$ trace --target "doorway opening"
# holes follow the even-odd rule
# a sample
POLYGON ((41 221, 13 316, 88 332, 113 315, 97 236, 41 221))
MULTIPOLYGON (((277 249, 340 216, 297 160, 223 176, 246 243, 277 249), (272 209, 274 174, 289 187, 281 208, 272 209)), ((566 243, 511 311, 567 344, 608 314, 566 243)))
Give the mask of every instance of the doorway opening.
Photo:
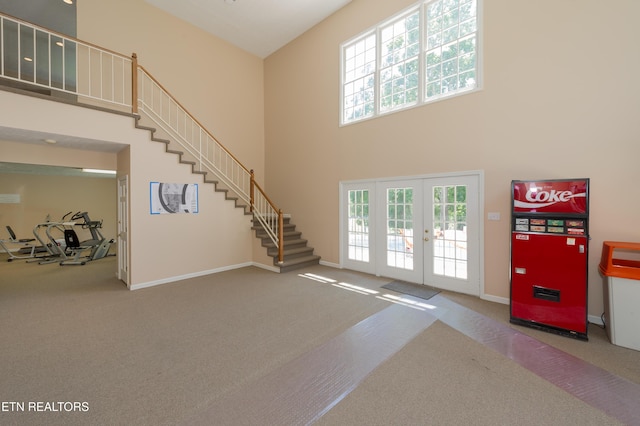
POLYGON ((341 265, 347 268, 442 289, 480 296, 482 288, 481 259, 481 244, 483 232, 482 210, 482 187, 483 175, 481 171, 459 173, 361 181, 341 183, 341 265))

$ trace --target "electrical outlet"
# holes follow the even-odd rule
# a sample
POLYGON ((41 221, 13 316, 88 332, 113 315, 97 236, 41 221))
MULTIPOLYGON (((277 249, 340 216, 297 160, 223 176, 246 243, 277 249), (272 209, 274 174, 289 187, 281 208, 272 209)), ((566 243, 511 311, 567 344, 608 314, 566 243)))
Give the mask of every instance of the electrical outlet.
POLYGON ((499 221, 500 219, 500 213, 498 212, 489 212, 488 215, 488 220, 493 221, 499 221))

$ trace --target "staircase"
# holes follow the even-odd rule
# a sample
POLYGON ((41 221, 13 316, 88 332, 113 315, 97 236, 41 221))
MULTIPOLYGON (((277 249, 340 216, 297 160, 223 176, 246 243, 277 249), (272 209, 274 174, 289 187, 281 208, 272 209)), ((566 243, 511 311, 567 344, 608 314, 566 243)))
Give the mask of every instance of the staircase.
MULTIPOLYGON (((137 55, 128 56, 52 32, 44 28, 7 16, 0 12, 0 28, 19 28, 21 32, 30 33, 34 39, 41 34, 49 34, 46 44, 62 42, 74 46, 74 57, 77 64, 82 64, 82 72, 76 73, 74 67, 66 67, 51 61, 50 57, 34 62, 36 73, 21 73, 19 67, 13 68, 8 63, 18 64, 22 61, 18 50, 6 51, 4 43, 0 43, 0 57, 12 59, 0 68, 0 80, 10 80, 13 84, 26 85, 43 93, 61 93, 67 101, 133 116, 137 128, 148 130, 151 135, 151 140, 165 145, 165 151, 178 156, 179 163, 189 165, 193 174, 202 175, 204 183, 213 184, 216 192, 224 192, 226 200, 233 201, 235 207, 244 209, 244 214, 253 216, 253 228, 270 256, 274 256, 274 264, 282 272, 319 262, 319 256, 315 256, 288 218, 285 223, 283 211, 273 203, 255 180, 253 171, 242 164, 169 93, 143 66, 139 65, 137 55), (49 80, 44 82, 35 78, 38 73, 48 76, 49 80), (51 85, 56 81, 65 82, 61 84, 51 85), (91 60, 99 56, 99 61, 91 60)), ((18 39, 19 35, 14 32, 11 37, 18 39)))
POLYGON ((256 237, 262 240, 262 246, 267 248, 267 254, 273 258, 274 266, 278 267, 281 273, 313 265, 319 264, 320 256, 314 254, 314 248, 307 246, 307 240, 302 238, 302 233, 296 230, 296 225, 290 222, 290 216, 284 215, 284 262, 278 263, 278 248, 268 236, 260 222, 254 219, 252 228, 255 232, 256 237))
MULTIPOLYGON (((255 231, 255 237, 261 240, 261 245, 267 249, 267 255, 273 258, 273 264, 281 273, 319 264, 321 257, 314 254, 314 248, 307 246, 307 240, 301 238, 302 233, 296 230, 296 225, 290 222, 290 216, 284 215, 284 257, 282 263, 278 262, 279 248, 269 237, 263 226, 257 219, 253 218, 251 229, 255 231)), ((236 196, 220 182, 209 177, 207 172, 196 170, 196 162, 188 159, 184 152, 174 148, 171 140, 157 136, 158 129, 140 124, 141 117, 137 114, 134 127, 150 132, 152 141, 164 144, 166 153, 177 155, 180 164, 190 165, 192 174, 202 175, 204 183, 213 184, 215 192, 224 192, 225 200, 233 202, 235 207, 243 209, 244 214, 253 216, 250 207, 236 196)))

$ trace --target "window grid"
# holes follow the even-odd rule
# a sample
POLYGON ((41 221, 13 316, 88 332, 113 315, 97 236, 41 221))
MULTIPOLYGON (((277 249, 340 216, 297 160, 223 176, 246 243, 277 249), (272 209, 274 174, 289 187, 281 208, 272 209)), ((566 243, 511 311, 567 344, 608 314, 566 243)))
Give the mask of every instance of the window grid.
POLYGON ((413 270, 413 188, 389 188, 387 191, 387 265, 393 267, 410 270, 413 270))
POLYGON ((463 279, 467 279, 467 220, 466 185, 458 185, 456 186, 437 186, 433 188, 433 221, 432 228, 436 238, 434 242, 433 269, 433 274, 463 279))
POLYGON ((375 34, 370 34, 343 49, 344 64, 343 85, 343 118, 344 122, 348 122, 370 117, 374 114, 375 106, 375 94, 374 96, 376 61, 376 39, 375 34))
POLYGON ((426 49, 426 100, 476 87, 476 53, 477 7, 476 0, 439 0, 430 3, 425 7, 426 37, 425 45, 426 49))
POLYGON ((386 112, 410 104, 417 104, 419 95, 419 74, 420 40, 419 10, 416 11, 389 24, 380 30, 381 51, 380 84, 380 112, 386 112))
POLYGON ((357 261, 369 262, 369 190, 350 190, 348 193, 349 206, 348 229, 348 259, 357 261))
POLYGON ((478 36, 478 0, 425 0, 410 10, 378 26, 375 30, 344 44, 342 48, 343 69, 342 92, 342 124, 348 124, 386 113, 407 108, 478 88, 478 36))

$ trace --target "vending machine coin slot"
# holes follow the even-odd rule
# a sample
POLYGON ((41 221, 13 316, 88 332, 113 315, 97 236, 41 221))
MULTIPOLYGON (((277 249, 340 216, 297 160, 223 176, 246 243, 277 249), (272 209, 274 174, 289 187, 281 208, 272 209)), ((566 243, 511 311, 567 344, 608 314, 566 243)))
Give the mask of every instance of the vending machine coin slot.
POLYGON ((533 297, 539 299, 555 302, 560 302, 560 290, 551 289, 538 286, 533 286, 533 297))

